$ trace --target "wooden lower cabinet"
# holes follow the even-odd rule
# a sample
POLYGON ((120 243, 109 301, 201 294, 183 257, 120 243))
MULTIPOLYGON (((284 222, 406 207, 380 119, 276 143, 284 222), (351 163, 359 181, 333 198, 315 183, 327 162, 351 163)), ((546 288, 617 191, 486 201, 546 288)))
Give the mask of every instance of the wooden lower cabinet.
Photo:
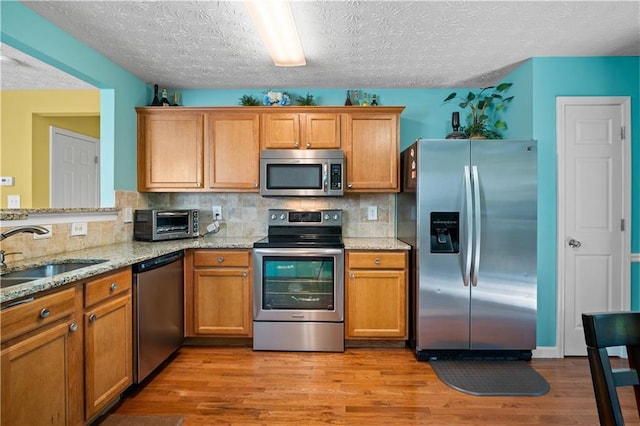
POLYGON ((407 253, 403 251, 347 251, 346 266, 346 339, 353 339, 363 338, 370 339, 407 339, 407 307, 408 303, 407 280, 407 253))
POLYGON ((5 309, 0 314, 0 321, 2 332, 2 349, 0 353, 1 373, 1 422, 2 426, 17 425, 74 425, 83 424, 82 393, 82 330, 77 321, 78 309, 81 305, 81 286, 77 286, 5 309))
POLYGON ((187 301, 186 312, 191 313, 191 317, 187 319, 187 335, 192 337, 196 336, 223 337, 252 337, 252 327, 251 254, 250 250, 194 250, 187 253, 187 271, 191 263, 193 272, 185 297, 187 301))
POLYGON ((113 402, 133 382, 132 321, 132 295, 131 290, 132 280, 131 269, 127 268, 118 272, 108 274, 85 283, 85 306, 84 319, 85 341, 85 420, 90 420, 113 402))

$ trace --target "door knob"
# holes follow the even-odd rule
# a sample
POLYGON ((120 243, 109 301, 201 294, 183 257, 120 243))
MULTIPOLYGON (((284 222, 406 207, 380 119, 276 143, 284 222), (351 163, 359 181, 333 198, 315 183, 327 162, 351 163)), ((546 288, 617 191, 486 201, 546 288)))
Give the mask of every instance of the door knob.
POLYGON ((581 247, 581 242, 574 239, 570 239, 568 242, 568 245, 573 248, 577 248, 581 247))

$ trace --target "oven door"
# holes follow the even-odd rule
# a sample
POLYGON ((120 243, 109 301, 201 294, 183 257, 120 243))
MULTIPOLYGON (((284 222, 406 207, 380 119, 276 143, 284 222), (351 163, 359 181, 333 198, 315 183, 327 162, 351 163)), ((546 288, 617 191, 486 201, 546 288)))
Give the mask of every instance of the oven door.
POLYGON ((344 321, 344 250, 323 248, 254 248, 254 321, 277 321, 300 322, 304 321, 339 322, 344 321))

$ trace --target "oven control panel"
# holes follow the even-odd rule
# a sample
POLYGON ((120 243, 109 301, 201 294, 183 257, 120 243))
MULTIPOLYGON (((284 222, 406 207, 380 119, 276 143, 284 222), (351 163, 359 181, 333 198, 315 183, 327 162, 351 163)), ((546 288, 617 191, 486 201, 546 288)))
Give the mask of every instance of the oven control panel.
POLYGON ((342 222, 342 210, 321 210, 307 211, 278 209, 269 209, 268 226, 280 226, 284 225, 291 226, 341 226, 342 222))

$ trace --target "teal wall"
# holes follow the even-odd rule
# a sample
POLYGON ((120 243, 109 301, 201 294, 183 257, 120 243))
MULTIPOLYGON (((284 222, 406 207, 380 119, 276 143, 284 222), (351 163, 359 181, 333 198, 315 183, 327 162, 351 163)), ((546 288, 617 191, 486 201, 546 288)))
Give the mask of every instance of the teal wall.
POLYGON ((95 86, 101 90, 101 207, 115 206, 114 189, 129 190, 136 190, 136 147, 137 123, 134 106, 146 104, 149 89, 146 84, 125 70, 18 2, 2 0, 0 4, 0 40, 7 44, 95 86))
MULTIPOLYGON (((639 111, 640 87, 640 57, 599 57, 595 58, 536 58, 526 61, 503 80, 515 83, 508 93, 516 98, 505 111, 504 117, 509 126, 504 138, 522 139, 533 138, 539 141, 539 218, 538 257, 539 261, 538 346, 554 346, 556 342, 556 179, 555 100, 557 96, 630 96, 632 107, 632 252, 640 254, 640 117, 639 111)), ((152 90, 143 82, 16 1, 1 1, 0 5, 2 41, 100 88, 102 109, 101 124, 102 154, 106 172, 111 173, 106 183, 111 189, 136 190, 136 116, 133 107, 149 104, 152 90)), ((453 90, 465 94, 467 89, 382 89, 358 88, 377 95, 381 105, 402 105, 406 107, 401 117, 401 147, 405 148, 417 138, 441 138, 451 131, 450 113, 459 109, 455 103, 442 104, 443 99, 453 90)), ((222 106, 237 105, 241 95, 251 94, 262 100, 263 91, 254 89, 235 89, 231 90, 180 90, 184 106, 222 106)), ((286 90, 294 96, 303 96, 311 92, 320 105, 343 105, 346 93, 343 89, 316 89, 274 88, 274 90, 286 90)), ((640 310, 640 262, 631 266, 631 309, 640 310)))
MULTIPOLYGON (((536 58, 532 59, 533 73, 532 99, 533 103, 533 138, 539 142, 539 244, 539 294, 539 345, 550 346, 555 344, 556 312, 556 213, 556 188, 557 176, 556 161, 556 96, 631 96, 632 183, 631 252, 640 253, 640 113, 640 57, 597 57, 595 58, 536 58)), ((633 263, 631 267, 631 309, 640 310, 640 263, 633 263)))

